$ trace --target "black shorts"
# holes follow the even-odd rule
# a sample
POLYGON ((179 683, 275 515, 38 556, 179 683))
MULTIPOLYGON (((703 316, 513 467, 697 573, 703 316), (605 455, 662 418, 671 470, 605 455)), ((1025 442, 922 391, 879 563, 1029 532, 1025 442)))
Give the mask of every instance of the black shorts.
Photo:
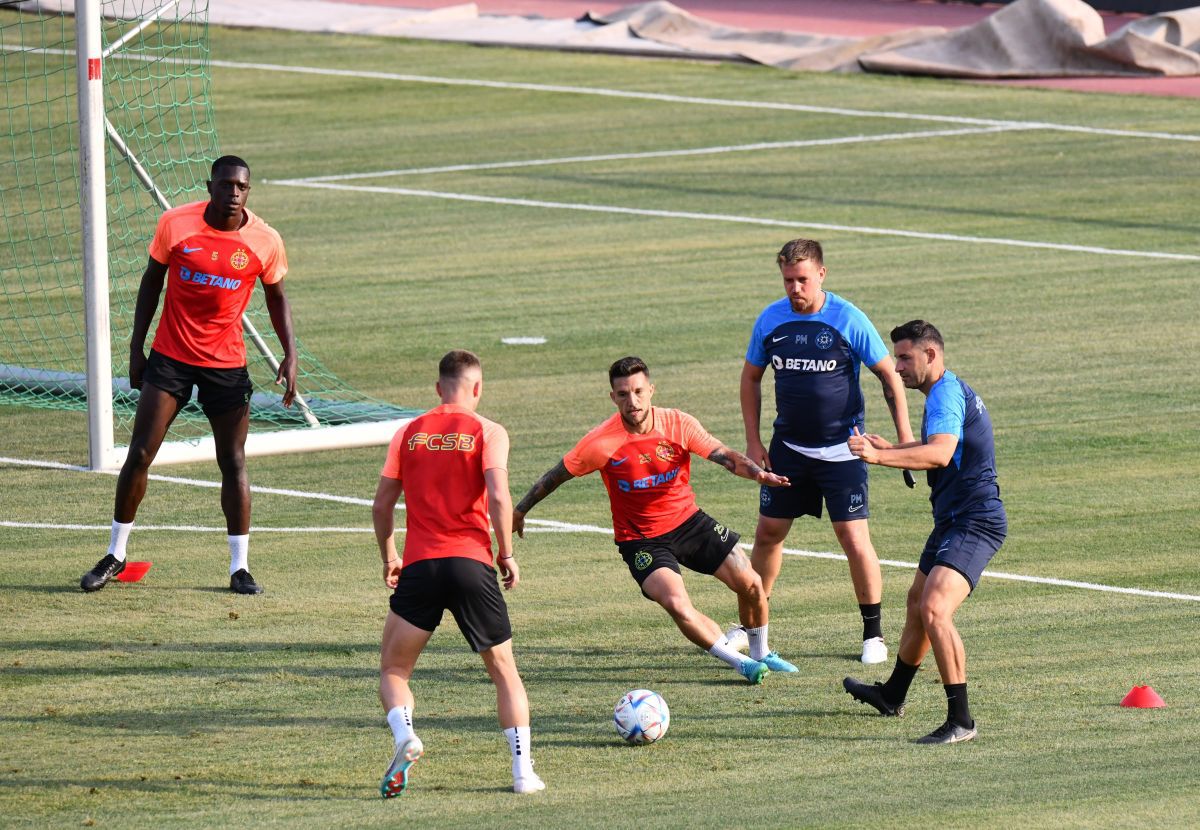
POLYGON ((827 461, 810 458, 786 446, 780 438, 773 437, 769 453, 773 473, 789 478, 790 487, 760 487, 760 515, 771 518, 791 519, 804 515, 821 518, 823 499, 831 520, 837 522, 869 518, 867 464, 859 459, 843 461, 827 461))
POLYGON ((184 405, 191 399, 193 384, 197 389, 198 400, 206 416, 212 417, 248 405, 253 387, 246 367, 228 368, 207 368, 185 363, 162 354, 151 349, 143 375, 143 380, 171 395, 184 405))
POLYGON ((512 633, 507 608, 498 584, 495 569, 475 559, 457 556, 423 560, 402 567, 398 583, 390 599, 390 609, 406 621, 423 630, 432 632, 437 628, 446 609, 450 610, 467 642, 475 652, 484 651, 511 639, 512 633))
POLYGON ((711 575, 719 568, 741 538, 737 533, 718 523, 702 511, 698 511, 673 530, 660 536, 617 543, 618 548, 634 579, 641 586, 649 575, 659 568, 668 568, 680 574, 680 564, 698 573, 711 575))
POLYGON ((986 514, 982 516, 965 516, 954 521, 936 525, 929 537, 919 560, 918 567, 921 572, 928 576, 933 566, 940 565, 951 568, 964 576, 969 583, 973 592, 984 569, 999 549, 1007 534, 1007 518, 1002 512, 998 514, 986 514))

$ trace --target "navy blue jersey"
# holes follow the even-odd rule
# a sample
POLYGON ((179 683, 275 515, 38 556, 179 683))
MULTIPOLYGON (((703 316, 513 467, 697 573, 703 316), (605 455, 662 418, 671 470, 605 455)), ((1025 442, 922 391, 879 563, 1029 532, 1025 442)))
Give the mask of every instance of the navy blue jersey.
POLYGON ((996 474, 993 429, 989 413, 981 397, 951 371, 947 370, 930 391, 924 410, 921 433, 923 442, 937 434, 953 434, 959 439, 949 466, 927 471, 935 523, 955 520, 969 513, 990 514, 995 513, 1004 514, 996 474))
POLYGON ((774 422, 775 433, 785 440, 807 447, 826 447, 845 443, 855 426, 865 433, 864 401, 859 381, 860 364, 873 366, 889 354, 877 331, 859 309, 834 293, 826 291, 824 304, 815 314, 796 314, 786 297, 767 306, 756 321, 746 355, 747 362, 764 369, 769 363, 774 370, 777 417, 774 422))

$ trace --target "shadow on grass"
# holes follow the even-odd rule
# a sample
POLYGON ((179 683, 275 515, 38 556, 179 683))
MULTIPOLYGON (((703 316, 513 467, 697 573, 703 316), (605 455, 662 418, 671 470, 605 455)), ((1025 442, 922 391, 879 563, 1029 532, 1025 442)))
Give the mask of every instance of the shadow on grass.
POLYGON ((135 776, 131 778, 84 778, 73 776, 69 778, 22 777, 13 775, 0 776, 0 788, 23 790, 33 788, 55 791, 84 789, 97 791, 97 796, 111 790, 155 796, 168 795, 179 798, 186 789, 194 796, 210 797, 214 794, 249 799, 300 801, 346 801, 379 800, 378 790, 368 783, 361 788, 348 788, 343 785, 322 784, 313 781, 265 782, 260 783, 233 779, 163 776, 159 774, 152 776, 135 776))

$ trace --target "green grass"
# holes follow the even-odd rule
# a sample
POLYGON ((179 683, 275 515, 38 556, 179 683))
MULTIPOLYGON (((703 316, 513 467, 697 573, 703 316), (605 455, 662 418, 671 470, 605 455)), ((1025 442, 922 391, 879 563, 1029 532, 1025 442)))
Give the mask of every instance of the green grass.
MULTIPOLYGON (((377 826, 608 827, 848 826, 1196 826, 1194 740, 1200 732, 1194 603, 987 579, 959 614, 981 739, 943 752, 908 742, 942 721, 944 701, 932 661, 920 673, 903 720, 875 718, 840 692, 842 676, 885 677, 854 662, 858 622, 844 563, 789 558, 772 603, 772 643, 802 671, 752 688, 683 640, 660 610, 639 598, 609 540, 600 534, 532 534, 518 545, 524 581, 510 599, 518 660, 532 698, 535 759, 550 789, 526 800, 512 796, 490 683, 450 623, 437 633, 414 678, 417 724, 429 750, 401 802, 382 803, 374 793, 391 745, 375 696, 378 639, 387 604, 371 535, 254 533, 252 566, 268 592, 255 600, 227 594, 222 533, 136 531, 130 555, 156 563, 146 580, 83 597, 76 580, 103 552, 105 532, 0 527, 7 565, 1 577, 0 825, 15 827, 377 826), (659 690, 673 708, 670 735, 636 750, 620 745, 607 720, 617 697, 634 686, 659 690), (1130 711, 1116 705, 1132 684, 1149 682, 1167 699, 1166 710, 1130 711)), ((250 205, 284 234, 297 332, 311 351, 356 388, 407 406, 432 406, 435 361, 450 347, 474 348, 485 360, 484 413, 509 427, 516 496, 610 411, 604 371, 613 358, 636 352, 654 368, 659 404, 688 409, 733 447, 742 444, 736 384, 752 319, 780 291, 773 252, 804 229, 615 215, 286 187, 270 180, 375 170, 944 129, 944 124, 220 68, 212 70, 222 149, 249 158, 257 178, 250 205), (546 347, 502 347, 501 336, 546 335, 546 347)), ((1012 533, 994 563, 996 570, 1195 595, 1199 490, 1194 263, 824 231, 830 288, 860 305, 882 330, 919 315, 937 323, 948 339, 948 362, 989 401, 1012 533)), ((1041 130, 756 152, 367 179, 357 184, 1182 253, 1193 252, 1200 211, 1192 190, 1193 144, 1041 130)), ((213 30, 216 59, 637 90, 683 95, 1200 134, 1200 102, 1012 89, 908 79, 792 74, 765 69, 346 38, 213 30)), ((114 487, 112 477, 5 465, 3 520, 106 525, 114 487)), ((382 447, 251 460, 254 484, 370 498, 383 459, 382 447)), ((87 454, 83 416, 0 406, 0 455, 80 464, 87 454)), ((930 526, 924 490, 907 491, 894 471, 872 471, 872 533, 881 557, 913 562, 930 526)), ((255 496, 255 527, 369 527, 368 508, 275 495, 255 496)), ((152 481, 139 525, 221 526, 212 490, 152 481)), ((755 487, 697 460, 694 480, 702 506, 748 538, 756 521, 755 487)), ((609 510, 598 478, 568 483, 530 517, 605 526, 609 510)), ((885 568, 885 632, 896 643, 910 570, 885 568)), ((732 596, 712 580, 688 578, 696 604, 723 624, 734 619, 732 596)), ((790 547, 826 551, 837 547, 827 522, 798 521, 790 547)), ((880 394, 867 378, 869 422, 885 432, 880 394)), ((214 465, 162 469, 168 475, 214 480, 214 465)))

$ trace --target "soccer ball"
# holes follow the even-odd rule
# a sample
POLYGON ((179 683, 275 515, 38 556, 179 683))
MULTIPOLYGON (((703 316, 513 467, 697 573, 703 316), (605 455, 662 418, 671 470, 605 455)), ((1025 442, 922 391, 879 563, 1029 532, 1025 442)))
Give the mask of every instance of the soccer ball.
POLYGON ((666 734, 670 721, 670 715, 667 703, 658 693, 644 689, 636 689, 625 694, 618 702, 614 711, 613 720, 617 733, 630 744, 640 745, 654 742, 666 734))

